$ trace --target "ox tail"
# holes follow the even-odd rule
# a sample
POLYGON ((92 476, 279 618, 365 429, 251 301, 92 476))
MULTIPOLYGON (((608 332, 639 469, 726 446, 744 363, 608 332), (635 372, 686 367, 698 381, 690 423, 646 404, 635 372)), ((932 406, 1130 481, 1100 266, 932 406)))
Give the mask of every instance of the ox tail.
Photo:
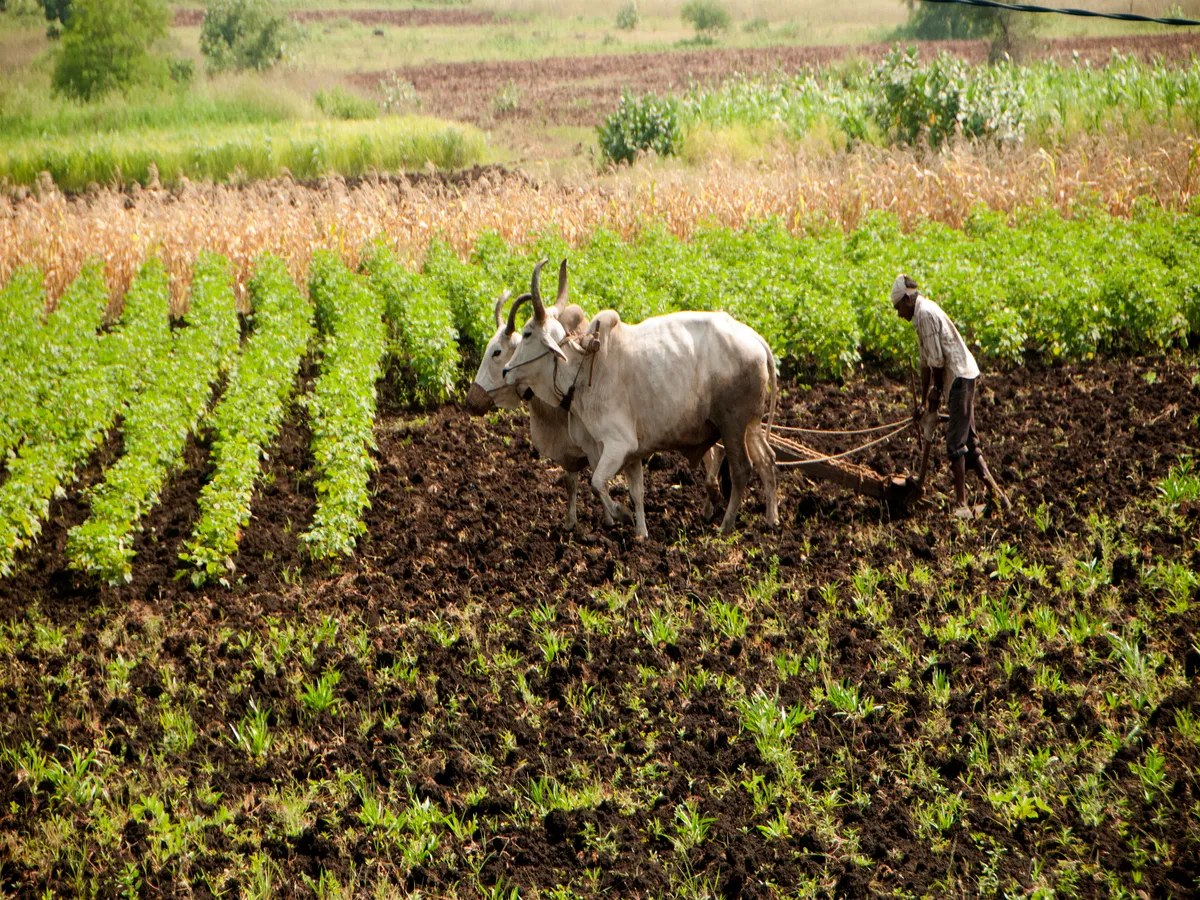
POLYGON ((775 360, 772 349, 766 340, 759 334, 759 338, 763 345, 767 355, 768 369, 769 373, 770 401, 766 429, 766 437, 769 442, 776 414, 778 395, 778 386, 775 360))

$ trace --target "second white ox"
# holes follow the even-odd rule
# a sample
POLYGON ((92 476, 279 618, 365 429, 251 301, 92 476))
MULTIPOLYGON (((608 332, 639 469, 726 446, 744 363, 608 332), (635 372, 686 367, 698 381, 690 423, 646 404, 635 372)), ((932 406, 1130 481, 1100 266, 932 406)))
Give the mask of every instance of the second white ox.
POLYGON ((722 534, 733 530, 752 466, 765 488, 767 521, 772 527, 778 523, 774 453, 760 424, 769 403, 768 429, 774 416, 777 386, 773 354, 763 337, 725 313, 683 312, 652 318, 634 326, 623 323, 612 309, 597 314, 583 335, 571 335, 554 316, 548 315, 539 291, 541 261, 535 270, 532 287, 533 315, 524 327, 520 344, 504 372, 506 384, 530 388, 540 400, 569 409, 568 430, 573 441, 587 450, 593 462, 592 486, 610 516, 624 516, 609 494, 608 483, 618 472, 625 471, 634 505, 636 535, 647 536, 641 460, 660 450, 682 451, 694 466, 718 440, 724 442, 732 489, 722 524, 722 534))

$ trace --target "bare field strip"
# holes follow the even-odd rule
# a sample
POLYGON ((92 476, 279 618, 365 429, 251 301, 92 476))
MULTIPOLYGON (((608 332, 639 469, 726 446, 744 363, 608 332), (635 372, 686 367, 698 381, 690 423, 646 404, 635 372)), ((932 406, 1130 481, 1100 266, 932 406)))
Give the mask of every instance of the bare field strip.
MULTIPOLYGON (((892 45, 883 42, 836 47, 783 46, 765 49, 734 49, 606 55, 466 63, 429 64, 354 75, 349 80, 366 89, 373 89, 386 77, 393 74, 413 84, 429 114, 478 123, 490 123, 495 119, 494 98, 500 89, 511 82, 521 97, 521 105, 502 114, 505 121, 566 125, 594 125, 615 108, 623 87, 637 92, 683 90, 693 83, 713 84, 739 73, 748 75, 813 68, 856 57, 880 59, 892 45)), ((1076 53, 1083 63, 1102 64, 1109 60, 1114 50, 1143 59, 1185 60, 1200 52, 1200 33, 1092 38, 1065 38, 1039 41, 1030 57, 1070 62, 1076 53)), ((944 50, 976 64, 987 61, 987 41, 914 41, 925 58, 944 50)))
MULTIPOLYGON (((466 26, 487 24, 493 20, 492 12, 464 9, 346 9, 290 10, 287 14, 294 22, 307 23, 345 19, 365 25, 388 25, 400 27, 442 26, 453 25, 466 26)), ((202 23, 206 12, 202 9, 190 9, 178 8, 173 12, 172 27, 199 27, 202 23)))
POLYGON ((171 190, 99 190, 67 196, 48 183, 37 190, 10 188, 0 207, 0 283, 23 263, 41 267, 50 298, 60 295, 90 255, 101 255, 113 297, 122 297, 139 266, 150 256, 162 256, 171 274, 173 298, 182 303, 196 255, 204 249, 222 253, 233 261, 240 292, 255 256, 269 250, 285 258, 294 277, 301 278, 315 249, 339 249, 350 264, 366 241, 384 236, 404 261, 419 262, 431 237, 443 235, 461 255, 469 253, 481 232, 496 231, 509 243, 521 244, 552 227, 573 247, 602 227, 629 239, 656 221, 683 239, 704 223, 737 227, 774 215, 799 233, 815 222, 830 222, 851 231, 870 210, 894 211, 906 228, 926 218, 958 227, 978 203, 1006 213, 1039 204, 1068 216, 1083 208, 1099 208, 1119 217, 1130 214, 1140 197, 1168 209, 1187 209, 1200 191, 1200 137, 1148 133, 1140 143, 1082 139, 1053 155, 1029 147, 1003 152, 961 145, 935 156, 912 150, 868 147, 817 159, 782 154, 761 166, 734 167, 715 162, 700 171, 647 166, 597 178, 586 172, 577 182, 539 182, 497 167, 454 176, 344 180, 336 176, 305 186, 284 178, 240 186, 185 183, 171 190))

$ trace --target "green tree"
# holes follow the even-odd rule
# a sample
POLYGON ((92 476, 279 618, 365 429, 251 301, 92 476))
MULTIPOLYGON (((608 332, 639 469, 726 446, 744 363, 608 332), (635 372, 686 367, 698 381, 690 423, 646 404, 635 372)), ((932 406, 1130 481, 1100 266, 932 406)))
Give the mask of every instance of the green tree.
POLYGON ((168 10, 163 0, 73 0, 52 75, 52 85, 54 92, 85 101, 91 101, 113 90, 123 90, 149 76, 154 67, 150 49, 155 41, 167 35, 168 10))
POLYGON ((208 0, 206 14, 202 25, 200 47, 210 71, 219 71, 230 68, 264 70, 270 68, 282 58, 290 29, 286 18, 273 12, 264 0, 208 0))
POLYGON ((921 40, 966 40, 985 39, 991 42, 990 58, 996 60, 1006 53, 1015 56, 1032 37, 1036 26, 1036 15, 1014 11, 941 3, 920 3, 909 0, 909 16, 906 23, 897 32, 897 37, 921 40))
POLYGON ((57 38, 61 33, 62 27, 66 25, 69 20, 72 0, 39 0, 46 20, 50 23, 47 28, 48 37, 57 38))

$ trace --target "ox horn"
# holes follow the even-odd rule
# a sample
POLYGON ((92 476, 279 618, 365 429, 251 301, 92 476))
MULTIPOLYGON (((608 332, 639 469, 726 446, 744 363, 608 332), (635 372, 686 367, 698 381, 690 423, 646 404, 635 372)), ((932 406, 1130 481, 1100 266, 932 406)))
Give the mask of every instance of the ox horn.
POLYGON ((500 296, 495 305, 495 316, 496 326, 499 327, 503 321, 503 309, 506 302, 511 295, 511 291, 506 289, 500 296))
POLYGON ((556 310, 560 313, 566 308, 568 300, 568 282, 567 261, 564 257, 560 265, 559 272, 558 294, 555 304, 556 310))
POLYGON ((540 274, 542 267, 549 261, 544 257, 536 264, 532 275, 531 284, 531 300, 533 305, 535 322, 544 323, 546 312, 542 299, 540 289, 540 274))
POLYGON ((531 299, 531 294, 525 293, 516 298, 509 311, 505 332, 506 337, 510 335, 515 331, 516 325, 516 315, 520 306, 531 299))

